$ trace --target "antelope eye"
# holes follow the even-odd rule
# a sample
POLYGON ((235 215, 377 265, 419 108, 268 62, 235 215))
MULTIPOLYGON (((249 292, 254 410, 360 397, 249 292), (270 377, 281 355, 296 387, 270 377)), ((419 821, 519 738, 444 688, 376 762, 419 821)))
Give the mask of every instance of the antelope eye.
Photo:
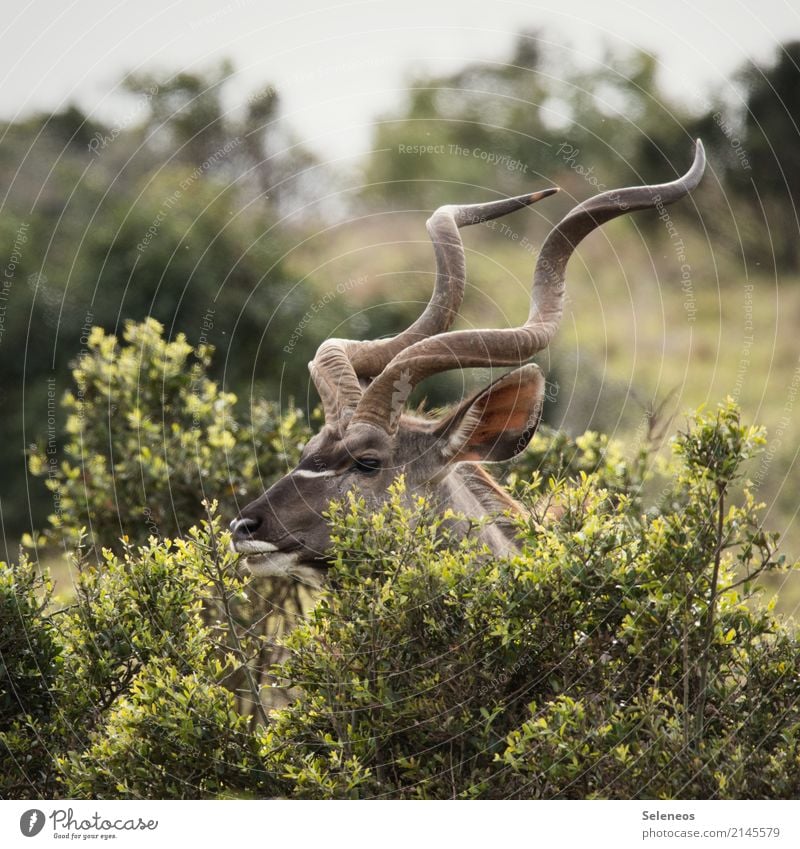
POLYGON ((366 457, 362 458, 356 458, 351 466, 350 471, 368 475, 377 473, 380 469, 381 465, 379 459, 372 457, 366 457))

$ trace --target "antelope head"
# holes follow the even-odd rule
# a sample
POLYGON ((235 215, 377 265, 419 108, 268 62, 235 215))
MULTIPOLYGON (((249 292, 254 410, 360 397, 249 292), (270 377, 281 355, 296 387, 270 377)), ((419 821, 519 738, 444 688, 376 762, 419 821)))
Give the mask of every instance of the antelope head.
POLYGON ((675 182, 606 191, 574 207, 547 235, 535 265, 530 311, 526 322, 517 328, 449 331, 461 305, 465 284, 465 256, 458 228, 494 219, 554 194, 557 188, 484 204, 440 207, 426 223, 434 248, 437 272, 432 296, 422 315, 407 330, 389 339, 365 341, 330 339, 322 344, 308 367, 323 404, 326 425, 307 444, 297 467, 245 507, 231 523, 233 546, 254 575, 289 576, 317 584, 325 574, 330 529, 323 515, 330 501, 354 489, 371 504, 379 505, 396 475, 403 474, 409 492, 426 492, 437 509, 451 508, 469 518, 497 517, 481 530, 485 543, 498 555, 515 551, 511 526, 498 517, 515 504, 482 468, 481 463, 506 460, 524 450, 536 430, 542 409, 545 381, 540 369, 526 361, 549 345, 562 318, 567 262, 580 241, 601 224, 625 213, 672 204, 697 186, 705 168, 705 155, 698 139, 691 169, 675 182), (516 367, 436 421, 405 414, 404 403, 417 383, 437 373, 475 367, 516 367))

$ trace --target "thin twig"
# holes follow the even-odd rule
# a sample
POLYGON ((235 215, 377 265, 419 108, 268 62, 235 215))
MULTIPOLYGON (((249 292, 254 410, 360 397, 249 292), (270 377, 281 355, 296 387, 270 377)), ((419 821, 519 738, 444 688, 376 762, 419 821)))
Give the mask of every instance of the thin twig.
POLYGON ((696 734, 699 739, 703 735, 705 701, 709 662, 709 656, 713 635, 718 582, 723 546, 723 532, 725 484, 718 482, 717 519, 715 554, 709 601, 706 616, 704 642, 704 646, 701 659, 698 700, 698 707, 696 717, 696 734))
POLYGON ((683 709, 684 745, 688 748, 690 735, 689 707, 690 703, 690 676, 691 672, 689 658, 689 630, 688 625, 691 612, 692 599, 686 583, 685 572, 683 576, 685 606, 683 614, 682 655, 683 661, 683 709))
POLYGON ((230 597, 224 583, 217 542, 210 512, 206 507, 208 517, 211 543, 211 551, 214 565, 217 575, 215 582, 218 588, 230 635, 237 654, 243 662, 243 670, 260 719, 265 726, 269 726, 269 720, 261 700, 260 693, 239 637, 230 604, 230 597))

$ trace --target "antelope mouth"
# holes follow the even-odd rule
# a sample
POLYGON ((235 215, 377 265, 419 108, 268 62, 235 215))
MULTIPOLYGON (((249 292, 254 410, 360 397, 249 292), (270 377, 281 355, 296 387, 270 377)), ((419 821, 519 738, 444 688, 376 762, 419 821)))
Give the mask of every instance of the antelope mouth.
POLYGON ((254 577, 274 577, 291 578, 316 587, 320 586, 327 573, 328 566, 325 560, 311 557, 299 548, 291 549, 281 549, 269 542, 254 540, 237 541, 232 547, 235 552, 242 555, 241 565, 254 577))

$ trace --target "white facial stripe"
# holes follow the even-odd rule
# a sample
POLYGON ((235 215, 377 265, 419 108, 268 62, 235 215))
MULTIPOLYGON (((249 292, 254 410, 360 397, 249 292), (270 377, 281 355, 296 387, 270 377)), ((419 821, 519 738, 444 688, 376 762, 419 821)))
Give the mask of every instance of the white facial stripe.
POLYGON ((331 477, 337 474, 331 470, 316 471, 312 470, 295 470, 291 475, 297 477, 310 478, 331 477))

